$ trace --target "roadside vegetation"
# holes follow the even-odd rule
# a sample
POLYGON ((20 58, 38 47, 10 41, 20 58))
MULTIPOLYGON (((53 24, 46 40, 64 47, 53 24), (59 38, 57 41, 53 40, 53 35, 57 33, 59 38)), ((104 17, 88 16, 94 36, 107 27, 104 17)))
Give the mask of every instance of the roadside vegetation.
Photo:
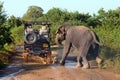
POLYGON ((13 15, 9 17, 7 15, 3 9, 3 4, 4 3, 0 2, 0 41, 0 66, 5 63, 9 63, 9 61, 8 60, 11 52, 15 51, 14 45, 23 45, 24 43, 24 35, 23 37, 24 31, 23 22, 26 21, 50 21, 51 25, 51 44, 55 44, 54 40, 56 31, 61 24, 65 22, 69 23, 72 25, 84 25, 89 27, 94 31, 96 32, 100 39, 100 42, 104 45, 100 50, 100 55, 103 59, 103 63, 100 66, 100 68, 103 68, 108 69, 115 72, 120 73, 120 7, 114 10, 111 10, 105 11, 104 8, 99 9, 98 13, 96 14, 91 15, 88 13, 81 13, 77 11, 73 12, 70 12, 65 9, 65 10, 58 8, 54 8, 50 9, 47 13, 43 14, 44 10, 40 7, 36 6, 30 6, 25 14, 21 17, 16 17, 13 15))

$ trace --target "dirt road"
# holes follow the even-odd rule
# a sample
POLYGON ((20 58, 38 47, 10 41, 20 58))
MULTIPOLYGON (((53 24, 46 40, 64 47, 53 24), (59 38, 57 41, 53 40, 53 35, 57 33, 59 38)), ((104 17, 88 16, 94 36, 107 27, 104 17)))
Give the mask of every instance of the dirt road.
MULTIPOLYGON (((120 80, 120 75, 116 74, 114 74, 114 73, 99 69, 95 68, 91 69, 87 69, 75 68, 74 67, 76 63, 74 60, 73 61, 68 60, 67 59, 66 64, 65 66, 61 66, 58 64, 43 65, 35 63, 24 63, 23 61, 23 57, 22 59, 21 53, 17 53, 12 59, 12 64, 10 66, 3 70, 0 70, 0 80, 120 80)), ((75 58, 70 58, 73 59, 74 59, 75 58)))

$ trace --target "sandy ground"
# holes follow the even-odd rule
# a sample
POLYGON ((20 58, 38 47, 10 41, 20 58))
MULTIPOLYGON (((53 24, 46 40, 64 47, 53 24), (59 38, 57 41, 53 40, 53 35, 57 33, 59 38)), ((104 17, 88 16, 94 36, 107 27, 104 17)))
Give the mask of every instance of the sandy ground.
MULTIPOLYGON (((54 64, 44 65, 37 63, 24 63, 22 55, 22 53, 16 53, 16 55, 12 58, 12 62, 10 66, 7 68, 3 70, 0 70, 0 80, 120 80, 120 75, 118 74, 113 73, 105 70, 103 70, 96 68, 89 69, 75 68, 74 67, 76 63, 75 61, 69 61, 69 60, 67 61, 65 66, 61 66, 58 64, 54 64)), ((59 50, 55 52, 52 52, 56 54, 56 52, 59 53, 61 53, 61 50, 59 50)))

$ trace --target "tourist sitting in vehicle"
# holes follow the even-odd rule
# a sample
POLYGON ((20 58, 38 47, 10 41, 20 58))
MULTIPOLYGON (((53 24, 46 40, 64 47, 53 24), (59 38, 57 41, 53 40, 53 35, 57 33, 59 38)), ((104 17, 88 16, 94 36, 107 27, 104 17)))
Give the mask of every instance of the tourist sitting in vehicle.
POLYGON ((33 31, 32 26, 27 26, 25 30, 25 34, 27 34, 29 32, 33 31))
POLYGON ((47 35, 48 34, 48 30, 47 30, 46 26, 42 26, 42 28, 41 28, 39 33, 41 34, 39 35, 47 35))

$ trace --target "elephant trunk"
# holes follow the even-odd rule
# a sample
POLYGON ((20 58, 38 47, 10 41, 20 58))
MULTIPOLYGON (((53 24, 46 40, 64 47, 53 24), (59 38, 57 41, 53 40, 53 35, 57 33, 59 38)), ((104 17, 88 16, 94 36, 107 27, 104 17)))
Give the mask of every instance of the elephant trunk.
POLYGON ((62 46, 62 42, 59 37, 59 34, 56 34, 55 42, 58 46, 62 46))

